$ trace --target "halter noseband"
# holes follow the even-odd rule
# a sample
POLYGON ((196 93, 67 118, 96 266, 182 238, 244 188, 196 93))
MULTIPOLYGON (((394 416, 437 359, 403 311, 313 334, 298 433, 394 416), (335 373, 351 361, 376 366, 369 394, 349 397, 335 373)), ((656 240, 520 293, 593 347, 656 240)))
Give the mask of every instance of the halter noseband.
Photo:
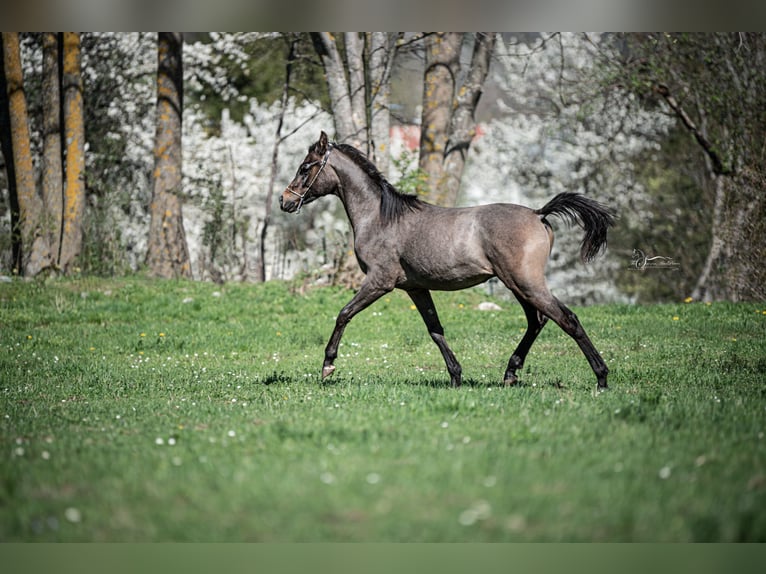
MULTIPOLYGON (((330 143, 322 159, 310 163, 306 165, 307 170, 318 164, 319 164, 319 168, 314 175, 302 194, 292 189, 292 188, 289 184, 285 190, 299 198, 296 214, 299 213, 304 202, 304 199, 316 180, 323 170, 328 161, 329 155, 334 146, 330 143)), ((304 177, 304 183, 307 178, 304 177)))

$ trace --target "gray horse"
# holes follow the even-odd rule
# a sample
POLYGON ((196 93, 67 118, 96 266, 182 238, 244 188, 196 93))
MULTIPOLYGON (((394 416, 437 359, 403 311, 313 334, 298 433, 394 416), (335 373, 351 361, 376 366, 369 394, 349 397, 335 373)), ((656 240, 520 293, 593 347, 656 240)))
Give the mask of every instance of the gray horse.
POLYGON ((292 213, 321 196, 335 194, 342 201, 353 229, 356 258, 366 276, 357 293, 340 312, 325 351, 322 379, 332 374, 340 340, 347 324, 355 315, 395 288, 406 291, 418 309, 433 340, 441 352, 454 387, 461 385, 461 367, 447 343, 429 290, 456 290, 474 286, 496 276, 510 289, 523 307, 528 323, 527 331, 509 360, 504 376, 505 385, 513 385, 532 344, 549 318, 576 341, 595 373, 599 390, 607 388, 608 368, 587 335, 575 314, 550 293, 544 277, 545 266, 553 245, 553 233, 546 217, 557 216, 583 227, 585 235, 580 248, 583 261, 592 260, 606 245, 607 229, 614 224, 614 212, 597 202, 576 193, 561 193, 538 210, 511 204, 497 204, 460 208, 439 207, 398 192, 363 154, 350 145, 330 143, 322 131, 319 140, 311 145, 294 178, 279 198, 281 210, 292 213))

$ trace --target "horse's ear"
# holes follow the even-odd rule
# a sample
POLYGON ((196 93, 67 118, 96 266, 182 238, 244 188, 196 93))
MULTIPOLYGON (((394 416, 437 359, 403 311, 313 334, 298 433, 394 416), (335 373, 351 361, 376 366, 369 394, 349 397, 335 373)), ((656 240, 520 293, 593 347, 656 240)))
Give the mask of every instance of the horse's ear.
POLYGON ((321 155, 326 153, 328 144, 328 138, 327 134, 323 131, 321 131, 320 136, 318 143, 318 153, 321 155))

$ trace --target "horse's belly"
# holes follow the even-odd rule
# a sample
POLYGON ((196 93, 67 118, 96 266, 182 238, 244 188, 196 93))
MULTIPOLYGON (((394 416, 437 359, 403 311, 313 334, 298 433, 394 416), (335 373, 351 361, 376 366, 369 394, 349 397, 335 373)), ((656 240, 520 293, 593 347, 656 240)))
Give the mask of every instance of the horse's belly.
POLYGON ((484 282, 495 275, 488 265, 481 265, 476 262, 454 263, 450 265, 433 265, 427 266, 401 262, 405 272, 404 281, 399 286, 403 288, 423 288, 433 290, 458 290, 474 286, 484 282))

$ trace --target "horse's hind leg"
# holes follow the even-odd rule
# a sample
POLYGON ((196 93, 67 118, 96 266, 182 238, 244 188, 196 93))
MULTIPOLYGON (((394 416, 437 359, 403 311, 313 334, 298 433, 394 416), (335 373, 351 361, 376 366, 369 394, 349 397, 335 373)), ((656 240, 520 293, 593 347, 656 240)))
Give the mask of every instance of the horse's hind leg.
POLYGON ((510 358, 508 364, 504 377, 504 385, 509 386, 513 385, 519 382, 515 372, 522 368, 526 357, 532 345, 547 321, 548 317, 542 314, 530 303, 523 299, 519 299, 526 315, 528 326, 523 338, 510 358))
POLYGON ((580 348, 588 361, 597 379, 598 389, 607 389, 607 376, 609 371, 604 361, 590 340, 576 315, 551 294, 545 284, 544 279, 538 278, 538 280, 520 284, 519 281, 504 281, 513 292, 524 308, 529 324, 527 332, 509 361, 508 368, 505 375, 505 384, 512 384, 516 382, 515 371, 520 368, 529 349, 545 323, 546 317, 551 319, 573 338, 580 348))
POLYGON ((428 290, 412 290, 407 292, 421 314, 432 339, 438 347, 443 357, 450 375, 452 387, 457 387, 461 385, 461 375, 462 369, 455 356, 445 340, 443 328, 439 320, 437 312, 430 293, 428 290))
POLYGON ((553 296, 546 289, 542 298, 531 301, 539 310, 555 322, 569 335, 576 341, 589 363, 597 379, 598 389, 608 389, 607 382, 608 368, 603 359, 590 340, 576 315, 572 311, 553 296))

